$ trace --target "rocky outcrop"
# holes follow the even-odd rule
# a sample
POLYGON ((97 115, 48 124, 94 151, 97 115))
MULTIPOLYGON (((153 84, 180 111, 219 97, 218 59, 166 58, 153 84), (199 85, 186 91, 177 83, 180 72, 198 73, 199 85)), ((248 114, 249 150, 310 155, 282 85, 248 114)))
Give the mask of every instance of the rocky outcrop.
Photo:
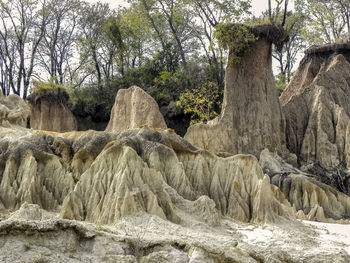
POLYGON ((81 176, 74 190, 68 195, 63 204, 61 212, 61 216, 65 218, 107 223, 111 223, 122 217, 134 214, 141 211, 153 214, 176 223, 186 223, 186 215, 199 218, 210 224, 215 224, 219 221, 216 209, 224 215, 246 222, 272 222, 279 221, 281 217, 293 217, 293 209, 286 203, 280 203, 274 196, 274 190, 270 187, 269 178, 263 174, 255 157, 247 155, 240 155, 227 158, 220 158, 206 151, 199 151, 178 136, 168 131, 158 132, 148 128, 134 130, 118 135, 117 139, 108 143, 92 164, 81 176))
POLYGON ((27 127, 27 120, 29 116, 30 111, 29 107, 18 95, 12 94, 8 96, 4 96, 0 90, 0 125, 2 126, 19 125, 17 126, 27 127))
POLYGON ((140 127, 142 125, 146 125, 155 128, 166 129, 167 127, 163 117, 160 112, 158 106, 156 102, 153 98, 140 88, 136 86, 133 86, 128 89, 122 89, 118 91, 113 108, 112 108, 110 120, 105 131, 110 132, 118 132, 140 127))
POLYGON ((175 134, 167 130, 160 132, 147 128, 132 130, 120 134, 89 131, 59 134, 46 132, 17 131, 3 128, 2 132, 3 136, 0 141, 1 151, 0 157, 1 165, 0 203, 4 210, 17 210, 24 202, 37 204, 49 211, 61 211, 61 217, 95 222, 112 223, 121 217, 141 212, 147 212, 176 223, 187 222, 186 216, 203 220, 209 224, 217 224, 220 213, 242 221, 265 222, 279 221, 281 217, 293 217, 294 213, 288 204, 279 202, 274 196, 274 190, 270 186, 268 177, 264 175, 255 157, 247 155, 240 155, 227 158, 220 158, 206 151, 198 150, 175 134))
MULTIPOLYGON (((349 258, 346 252, 325 251, 305 254, 299 254, 306 247, 313 249, 324 241, 315 241, 317 234, 294 219, 306 219, 327 222, 341 222, 350 217, 350 198, 331 187, 323 184, 276 158, 267 151, 259 158, 266 175, 253 155, 238 155, 226 157, 219 157, 205 150, 198 149, 168 129, 161 131, 147 127, 129 130, 122 133, 110 133, 93 131, 62 133, 1 127, 0 144, 0 262, 25 262, 29 259, 72 262, 98 262, 102 261, 139 262, 206 262, 290 262, 292 258, 314 262, 327 259, 329 263, 336 257, 340 263, 349 258), (255 229, 261 223, 281 225, 283 229, 255 229), (297 246, 282 246, 292 249, 285 250, 280 246, 287 235, 297 246), (256 241, 256 236, 268 231, 268 241, 256 241), (258 224, 251 225, 241 222, 253 222, 258 224)), ((347 247, 338 243, 333 246, 343 250, 347 247)))
MULTIPOLYGON (((37 204, 46 210, 60 212, 62 218, 104 223, 112 223, 124 217, 142 212, 153 214, 176 223, 186 224, 190 218, 205 222, 210 225, 217 225, 221 214, 245 222, 279 222, 288 218, 303 217, 297 214, 297 210, 304 210, 304 206, 292 206, 278 187, 270 184, 270 178, 264 174, 256 158, 250 155, 239 155, 223 158, 204 150, 199 150, 169 130, 157 131, 149 128, 135 129, 122 133, 109 133, 92 131, 67 133, 62 134, 50 132, 23 130, 19 131, 11 129, 2 128, 0 163, 0 209, 7 211, 16 210, 24 203, 37 204)), ((334 195, 337 200, 341 200, 336 206, 344 211, 340 213, 325 212, 325 222, 329 216, 335 220, 349 216, 347 205, 350 198, 344 197, 337 192, 326 189, 324 195, 334 195)), ((335 207, 334 203, 324 203, 319 200, 312 204, 317 204, 326 211, 331 204, 335 207)), ((319 183, 310 181, 310 187, 316 187, 319 183)))
POLYGON ((334 222, 334 220, 350 219, 350 198, 333 187, 320 182, 319 176, 311 175, 301 171, 284 162, 278 155, 270 153, 266 148, 261 154, 259 161, 263 170, 271 177, 271 183, 279 187, 292 206, 298 211, 298 216, 310 220, 314 220, 322 222, 334 222))
MULTIPOLYGON (((76 221, 63 220, 41 221, 20 221, 8 220, 0 224, 0 261, 5 262, 66 262, 73 263, 80 262, 84 263, 105 262, 114 262, 133 263, 142 262, 146 263, 159 262, 169 263, 176 262, 183 263, 194 262, 242 262, 253 263, 257 262, 245 251, 234 247, 235 242, 229 240, 228 235, 223 235, 216 239, 214 233, 207 237, 199 237, 188 241, 189 233, 185 232, 188 236, 173 236, 167 235, 168 240, 161 240, 164 233, 156 237, 148 238, 144 237, 143 233, 151 234, 146 229, 138 230, 139 226, 129 226, 131 231, 126 233, 109 228, 88 226, 76 221), (226 244, 222 246, 219 242, 215 245, 214 241, 225 240, 226 244), (200 241, 210 242, 211 247, 207 244, 201 244, 200 241)), ((166 230, 163 225, 160 229, 158 224, 158 229, 166 230)))
POLYGON ((18 213, 12 215, 7 219, 0 222, 0 262, 65 262, 69 263, 86 262, 92 263, 97 262, 141 262, 145 263, 160 262, 168 263, 235 262, 253 263, 262 262, 274 262, 279 263, 292 262, 331 263, 335 262, 345 263, 349 261, 350 230, 349 225, 314 225, 291 222, 284 226, 272 225, 261 226, 244 224, 230 220, 224 220, 220 226, 213 227, 194 221, 191 226, 175 225, 156 216, 140 214, 136 217, 127 217, 113 225, 93 224, 71 220, 58 219, 53 217, 49 220, 41 216, 47 212, 41 210, 35 205, 25 204, 20 210, 24 217, 19 217, 18 213))
POLYGON ((44 92, 39 94, 33 93, 29 95, 27 99, 30 103, 31 107, 30 120, 30 128, 38 130, 43 130, 59 132, 65 132, 70 131, 77 130, 77 123, 75 118, 69 108, 67 104, 69 97, 66 91, 59 89, 56 91, 44 92))
POLYGON ((312 164, 316 164, 328 170, 334 170, 345 168, 350 168, 350 145, 349 141, 350 137, 350 64, 350 46, 341 44, 339 45, 334 45, 314 47, 306 51, 305 57, 302 61, 291 82, 282 94, 280 100, 286 120, 286 130, 287 146, 289 150, 297 155, 299 164, 306 166, 312 164))
MULTIPOLYGON (((253 44, 250 52, 243 57, 241 64, 233 63, 229 63, 226 69, 224 99, 221 114, 215 119, 206 124, 199 124, 191 126, 188 130, 184 138, 195 145, 213 152, 227 152, 232 154, 243 153, 249 153, 258 156, 261 150, 268 148, 271 150, 278 150, 282 149, 285 141, 284 132, 284 120, 278 100, 278 93, 276 89, 271 64, 271 42, 265 37, 261 35, 260 39, 253 44)), ((229 62, 233 51, 230 51, 229 62)))
POLYGON ((24 202, 38 204, 42 208, 53 211, 58 209, 64 198, 74 188, 74 181, 68 166, 65 164, 64 159, 68 153, 64 139, 53 140, 53 137, 47 135, 34 132, 15 130, 3 128, 1 131, 3 135, 0 140, 0 202, 6 210, 17 210, 24 202))

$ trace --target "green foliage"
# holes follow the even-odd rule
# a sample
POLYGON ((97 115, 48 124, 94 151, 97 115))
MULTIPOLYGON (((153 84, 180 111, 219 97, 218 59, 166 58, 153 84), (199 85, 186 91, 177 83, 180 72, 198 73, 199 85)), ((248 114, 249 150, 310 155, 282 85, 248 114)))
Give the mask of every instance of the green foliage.
MULTIPOLYGON (((36 20, 27 40, 22 43, 26 45, 23 54, 30 55, 33 47, 31 40, 43 39, 38 45, 35 59, 33 59, 35 74, 43 72, 51 76, 59 76, 57 80, 53 79, 48 82, 34 82, 33 91, 41 94, 58 91, 67 87, 73 105, 71 109, 78 118, 100 123, 108 121, 117 91, 137 84, 155 98, 167 122, 182 125, 185 130, 190 118, 176 104, 181 94, 187 90, 191 91, 201 86, 202 82, 215 83, 219 90, 223 89, 227 53, 223 48, 224 46, 234 54, 232 62, 238 63, 243 55, 249 51, 250 44, 256 40, 248 27, 236 24, 244 22, 249 14, 251 0, 128 0, 129 5, 112 10, 107 4, 73 0, 64 0, 60 6, 51 1, 42 1, 50 3, 45 10, 48 15, 48 21, 38 30, 41 19, 36 20), (217 25, 217 36, 221 43, 220 47, 214 35, 214 25, 217 25), (43 35, 39 35, 42 28, 43 35)), ((4 36, 11 36, 7 42, 16 45, 16 32, 12 26, 4 36)), ((14 64, 13 82, 25 83, 17 76, 22 64, 14 64)), ((3 1, 8 7, 14 2, 13 16, 17 18, 18 1, 3 1)), ((3 53, 4 64, 13 60, 10 55, 3 53)), ((19 33, 28 28, 18 25, 19 33)), ((30 71, 24 70, 21 74, 27 75, 30 71)), ((25 67, 31 60, 26 59, 25 67)), ((29 13, 22 17, 32 17, 29 13)), ((11 69, 10 64, 3 67, 11 69)), ((12 88, 8 85, 1 88, 12 88)), ((32 79, 28 79, 28 83, 32 83, 32 79)), ((23 12, 29 12, 26 8, 23 12)))
POLYGON ((166 83, 171 80, 174 76, 174 74, 170 72, 166 71, 163 71, 159 73, 159 77, 158 75, 154 80, 155 83, 160 83, 164 85, 166 83))
POLYGON ((100 231, 108 232, 108 230, 104 228, 100 222, 97 222, 96 224, 96 228, 99 232, 100 231))
POLYGON ((218 39, 220 46, 225 49, 229 49, 231 54, 231 61, 228 63, 241 63, 242 57, 250 51, 251 44, 255 42, 258 38, 253 34, 248 26, 241 24, 218 24, 215 28, 215 32, 214 36, 218 39))
POLYGON ((73 107, 72 109, 74 114, 82 118, 87 118, 91 121, 96 122, 107 122, 110 116, 110 112, 113 106, 116 94, 118 89, 114 86, 100 86, 97 90, 96 86, 87 86, 79 88, 70 88, 69 91, 70 99, 73 103, 73 107))
POLYGON ((31 245, 29 243, 25 243, 23 246, 25 251, 29 251, 31 249, 31 245))
POLYGON ((67 88, 63 85, 59 84, 56 83, 56 78, 51 78, 48 82, 33 80, 32 83, 33 84, 32 91, 36 94, 41 95, 53 93, 56 93, 60 91, 65 91, 66 89, 67 88))
POLYGON ((86 85, 79 88, 74 88, 70 90, 70 97, 74 104, 73 113, 84 118, 90 115, 93 121, 108 121, 111 108, 113 106, 115 97, 119 89, 126 89, 133 85, 136 85, 142 88, 156 100, 166 120, 173 118, 178 118, 187 123, 189 117, 184 117, 182 109, 176 106, 176 102, 179 98, 180 93, 184 92, 186 89, 190 90, 200 85, 201 81, 216 81, 210 73, 211 69, 204 64, 198 62, 198 60, 188 61, 187 71, 174 62, 170 67, 168 63, 164 52, 159 52, 151 58, 147 58, 142 66, 135 68, 129 68, 123 76, 117 74, 109 83, 103 82, 99 88, 95 85, 88 86, 86 85), (174 69, 174 71, 169 71, 169 69, 174 69))
POLYGON ((104 25, 104 30, 108 37, 117 48, 118 46, 118 49, 123 50, 124 48, 124 44, 122 38, 122 34, 119 26, 116 19, 113 17, 109 17, 106 21, 104 25))
POLYGON ((161 71, 158 76, 155 77, 153 81, 153 93, 156 100, 156 101, 160 102, 161 100, 165 100, 169 103, 172 99, 171 89, 174 92, 178 83, 178 79, 175 73, 173 73, 166 71, 161 71))
POLYGON ((306 18, 306 22, 302 30, 302 35, 309 43, 318 45, 323 44, 337 43, 348 42, 350 38, 350 0, 339 0, 335 1, 327 0, 295 0, 295 7, 298 12, 303 13, 306 18))
MULTIPOLYGON (((277 78, 277 87, 281 92, 291 79, 295 63, 297 62, 298 56, 306 47, 306 42, 302 35, 301 31, 305 24, 306 17, 303 13, 296 11, 288 11, 286 14, 284 27, 283 28, 286 41, 282 45, 281 49, 274 47, 272 56, 277 60, 278 70, 279 70, 277 78)), ((275 9, 273 11, 276 23, 281 23, 285 14, 275 9)))
POLYGON ((287 86, 285 74, 283 74, 281 73, 276 76, 275 75, 276 87, 279 93, 279 95, 281 95, 286 86, 287 86))
POLYGON ((177 102, 177 106, 183 108, 185 114, 191 114, 191 120, 190 125, 200 122, 207 122, 212 119, 218 115, 217 110, 221 105, 218 100, 220 96, 220 91, 218 87, 215 83, 211 82, 203 82, 199 87, 191 90, 187 90, 180 94, 180 98, 177 102))

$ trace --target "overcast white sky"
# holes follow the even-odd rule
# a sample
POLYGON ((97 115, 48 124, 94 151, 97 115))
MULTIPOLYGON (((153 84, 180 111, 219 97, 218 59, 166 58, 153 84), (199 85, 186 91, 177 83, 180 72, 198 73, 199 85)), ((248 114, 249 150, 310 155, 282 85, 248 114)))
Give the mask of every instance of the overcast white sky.
MULTIPOLYGON (((253 13, 257 16, 261 14, 263 11, 267 9, 267 6, 268 0, 252 0, 252 9, 253 13)), ((126 1, 122 0, 85 0, 88 2, 95 3, 101 1, 99 2, 109 3, 109 4, 111 8, 115 8, 119 6, 120 5, 125 5, 126 3, 126 1)), ((290 7, 292 7, 294 3, 294 1, 290 1, 290 7)), ((273 0, 272 2, 274 2, 273 0)))

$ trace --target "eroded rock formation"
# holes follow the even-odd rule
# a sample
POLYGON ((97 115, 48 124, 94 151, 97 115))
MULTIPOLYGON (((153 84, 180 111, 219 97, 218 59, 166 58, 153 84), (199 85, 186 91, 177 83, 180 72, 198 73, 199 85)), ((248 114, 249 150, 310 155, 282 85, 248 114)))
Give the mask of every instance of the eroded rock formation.
MULTIPOLYGON (((176 223, 185 224, 190 217, 214 225, 219 222, 220 214, 245 222, 275 222, 296 217, 303 218, 303 213, 298 215, 297 210, 304 210, 308 203, 299 206, 289 203, 295 200, 282 193, 277 186, 271 185, 269 177, 264 174, 256 158, 251 155, 239 155, 223 158, 217 156, 207 151, 197 149, 177 135, 167 130, 157 131, 149 128, 135 129, 120 133, 110 133, 90 131, 84 132, 60 133, 1 128, 3 136, 0 140, 0 180, 0 210, 17 210, 24 202, 37 204, 46 210, 60 212, 62 218, 104 223, 113 223, 123 217, 143 212, 153 214, 176 223)), ((312 205, 317 205, 325 211, 324 221, 349 217, 348 205, 350 198, 337 192, 322 186, 323 196, 334 195, 337 202, 314 199, 312 205), (331 213, 326 209, 335 205, 343 211, 339 213, 331 213)), ((308 181, 310 189, 320 188, 318 182, 308 181)), ((303 195, 315 195, 311 192, 298 190, 303 195)), ((297 184, 299 179, 295 178, 292 183, 297 184)))
MULTIPOLYGON (((226 152, 234 154, 241 153, 249 153, 258 156, 261 150, 268 148, 271 150, 278 150, 282 148, 285 142, 284 131, 284 121, 278 99, 278 93, 276 89, 271 64, 271 43, 266 36, 260 32, 274 31, 278 29, 268 28, 258 32, 260 39, 253 44, 249 53, 242 58, 242 62, 238 64, 230 62, 226 70, 224 98, 222 110, 221 114, 215 119, 206 124, 198 124, 190 127, 185 135, 185 139, 197 146, 213 152, 226 152)), ((233 51, 230 51, 229 62, 233 51)))
POLYGON ((66 91, 60 89, 52 92, 45 92, 42 94, 38 94, 32 93, 27 98, 31 105, 30 122, 30 127, 37 130, 43 130, 61 132, 65 132, 70 131, 77 130, 77 123, 75 118, 69 109, 67 104, 69 97, 66 91))
POLYGON ((147 212, 176 223, 185 223, 184 214, 189 214, 193 217, 201 218, 211 224, 216 224, 218 220, 216 209, 225 215, 244 221, 264 222, 279 221, 280 216, 293 216, 292 210, 275 199, 267 177, 262 172, 255 157, 251 156, 236 156, 224 159, 205 151, 199 151, 178 136, 168 131, 158 132, 148 128, 133 130, 118 135, 116 139, 108 143, 91 165, 81 176, 74 190, 68 195, 63 204, 61 214, 65 218, 111 223, 124 216, 131 215, 141 211, 147 212), (270 212, 265 214, 267 207, 270 212))
POLYGON ((291 262, 292 257, 313 262, 338 260, 345 263, 349 255, 344 251, 347 245, 333 244, 338 250, 299 254, 307 248, 311 250, 325 241, 315 241, 316 232, 298 222, 294 218, 331 222, 341 222, 350 217, 350 198, 331 187, 318 182, 303 175, 266 151, 260 162, 269 176, 264 174, 256 158, 251 155, 238 155, 222 158, 207 151, 196 148, 174 133, 167 130, 158 131, 150 128, 134 129, 121 133, 110 133, 93 131, 61 133, 1 127, 0 145, 0 260, 11 262, 25 262, 29 259, 72 262, 98 262, 102 261, 141 262, 206 262, 291 262), (269 249, 256 243, 255 235, 268 234, 269 249), (283 226, 257 229, 252 242, 248 240, 259 223, 272 223, 283 226), (280 245, 287 237, 289 242, 299 244, 282 249, 280 245), (280 179, 281 171, 294 172, 280 179), (253 222, 258 224, 250 225, 241 222, 253 222))
POLYGON ((155 100, 143 90, 137 86, 133 86, 128 89, 122 89, 118 91, 115 101, 114 105, 111 112, 111 117, 106 129, 107 132, 118 132, 140 127, 142 125, 146 125, 155 128, 166 129, 167 127, 163 117, 160 112, 157 104, 155 100))
POLYGON ((16 125, 24 127, 28 126, 27 125, 27 120, 29 116, 30 111, 29 107, 18 95, 12 94, 8 96, 4 96, 0 90, 0 125, 3 126, 16 125))
POLYGON ((300 165, 317 164, 324 168, 331 170, 338 168, 349 168, 350 162, 350 77, 350 47, 347 43, 339 45, 331 45, 311 48, 305 52, 305 56, 301 63, 292 80, 280 97, 280 100, 286 120, 286 130, 287 146, 291 152, 296 153, 300 165))
POLYGON ((35 132, 33 133, 26 131, 15 130, 3 128, 1 131, 3 135, 0 140, 0 146, 1 150, 0 159, 0 206, 9 210, 16 210, 25 202, 37 204, 41 207, 48 210, 54 210, 58 209, 58 205, 62 203, 64 198, 74 188, 74 181, 69 169, 63 161, 66 154, 64 145, 66 144, 62 138, 54 141, 53 137, 35 132))
POLYGON ((153 214, 176 223, 180 223, 184 221, 181 214, 185 212, 194 216, 199 214, 210 223, 217 222, 215 207, 223 214, 242 221, 267 222, 279 221, 279 216, 293 216, 293 211, 276 200, 270 186, 268 177, 264 176, 255 157, 240 155, 225 159, 217 157, 206 151, 199 151, 176 135, 170 132, 156 132, 148 128, 140 130, 134 130, 122 135, 118 140, 110 142, 96 159, 89 169, 83 173, 73 192, 68 195, 63 205, 61 215, 66 218, 110 223, 121 217, 143 211, 153 214))
POLYGON ((320 182, 319 176, 308 174, 295 168, 288 164, 281 158, 278 155, 271 153, 266 149, 261 153, 259 161, 264 172, 270 176, 272 184, 279 187, 292 206, 298 211, 298 217, 310 220, 315 220, 320 222, 347 219, 350 217, 350 198, 346 194, 339 192, 336 188, 320 182))
MULTIPOLYGON (((197 125, 190 129, 186 137, 215 153, 194 146, 167 128, 154 100, 136 86, 118 93, 107 132, 87 131, 62 133, 24 128, 26 116, 22 106, 11 104, 17 97, 7 97, 13 100, 10 104, 1 97, 0 154, 0 262, 182 262, 186 263, 207 262, 331 262, 348 263, 350 252, 350 224, 344 227, 341 235, 331 236, 328 229, 308 226, 297 219, 336 223, 350 223, 350 197, 342 192, 347 185, 344 179, 341 186, 325 184, 319 174, 310 174, 309 163, 324 167, 340 167, 342 162, 348 164, 348 107, 347 102, 348 90, 349 56, 346 45, 318 48, 310 50, 294 80, 281 98, 288 116, 288 147, 298 154, 299 162, 305 164, 300 171, 267 149, 261 152, 259 162, 254 155, 232 153, 247 152, 257 155, 263 148, 284 153, 284 120, 278 103, 271 70, 271 44, 267 34, 254 44, 253 52, 245 57, 242 65, 230 65, 227 70, 224 107, 220 116, 208 125, 197 125), (304 125, 301 130, 293 125, 304 125), (133 128, 145 124, 144 128, 133 128), (332 54, 336 49, 340 54, 332 54)), ((58 92, 57 94, 31 95, 33 122, 42 129, 55 130, 66 130, 75 124, 74 118, 62 123, 63 115, 57 115, 60 107, 66 107, 67 94, 58 92)), ((256 34, 277 33, 268 26, 256 34)))
POLYGON ((142 213, 134 217, 126 217, 112 225, 94 224, 73 220, 58 219, 55 214, 40 209, 38 205, 23 204, 20 209, 10 215, 7 219, 0 221, 0 262, 65 262, 69 263, 120 262, 141 262, 145 263, 162 262, 166 263, 239 262, 249 263, 268 262, 283 263, 287 262, 334 263, 348 263, 350 251, 350 225, 332 225, 328 228, 326 223, 317 228, 317 223, 303 223, 290 221, 283 225, 270 225, 244 224, 230 220, 221 219, 221 224, 217 226, 212 226, 192 218, 189 225, 177 225, 153 215, 142 213), (343 234, 336 236, 337 231, 343 234))
POLYGON ((279 221, 280 217, 293 217, 293 212, 288 204, 279 202, 274 196, 274 190, 270 186, 268 177, 264 175, 255 157, 247 155, 240 155, 227 158, 220 158, 208 152, 198 150, 175 134, 168 131, 158 132, 148 128, 132 130, 121 134, 98 132, 78 132, 62 134, 25 131, 19 132, 4 128, 1 142, 1 168, 0 200, 2 208, 13 210, 17 209, 25 202, 38 204, 45 209, 56 212, 62 204, 61 217, 95 222, 112 223, 122 217, 142 211, 157 215, 162 218, 178 223, 184 222, 184 213, 199 218, 211 224, 217 224, 219 213, 244 221, 264 222, 279 221))

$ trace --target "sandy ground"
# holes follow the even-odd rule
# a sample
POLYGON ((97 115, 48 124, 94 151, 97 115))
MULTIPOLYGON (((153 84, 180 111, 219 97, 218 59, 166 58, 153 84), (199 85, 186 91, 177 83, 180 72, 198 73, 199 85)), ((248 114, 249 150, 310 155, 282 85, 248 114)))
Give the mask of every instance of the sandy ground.
POLYGON ((192 219, 187 220, 187 225, 178 225, 151 215, 146 214, 136 217, 125 218, 112 225, 104 225, 68 220, 61 220, 56 217, 49 220, 22 220, 16 218, 0 221, 0 262, 147 262, 168 262, 213 263, 218 261, 212 260, 211 256, 231 262, 254 263, 350 263, 350 225, 321 223, 306 221, 294 221, 288 220, 278 225, 264 224, 266 225, 245 223, 224 219, 220 220, 220 224, 211 226, 192 219), (58 221, 67 226, 63 228, 49 227, 58 221), (86 235, 92 238, 81 238, 86 235), (135 247, 139 247, 139 251, 135 251, 135 247), (27 231, 17 231, 23 228, 27 231), (76 229, 80 229, 78 235, 76 229))

